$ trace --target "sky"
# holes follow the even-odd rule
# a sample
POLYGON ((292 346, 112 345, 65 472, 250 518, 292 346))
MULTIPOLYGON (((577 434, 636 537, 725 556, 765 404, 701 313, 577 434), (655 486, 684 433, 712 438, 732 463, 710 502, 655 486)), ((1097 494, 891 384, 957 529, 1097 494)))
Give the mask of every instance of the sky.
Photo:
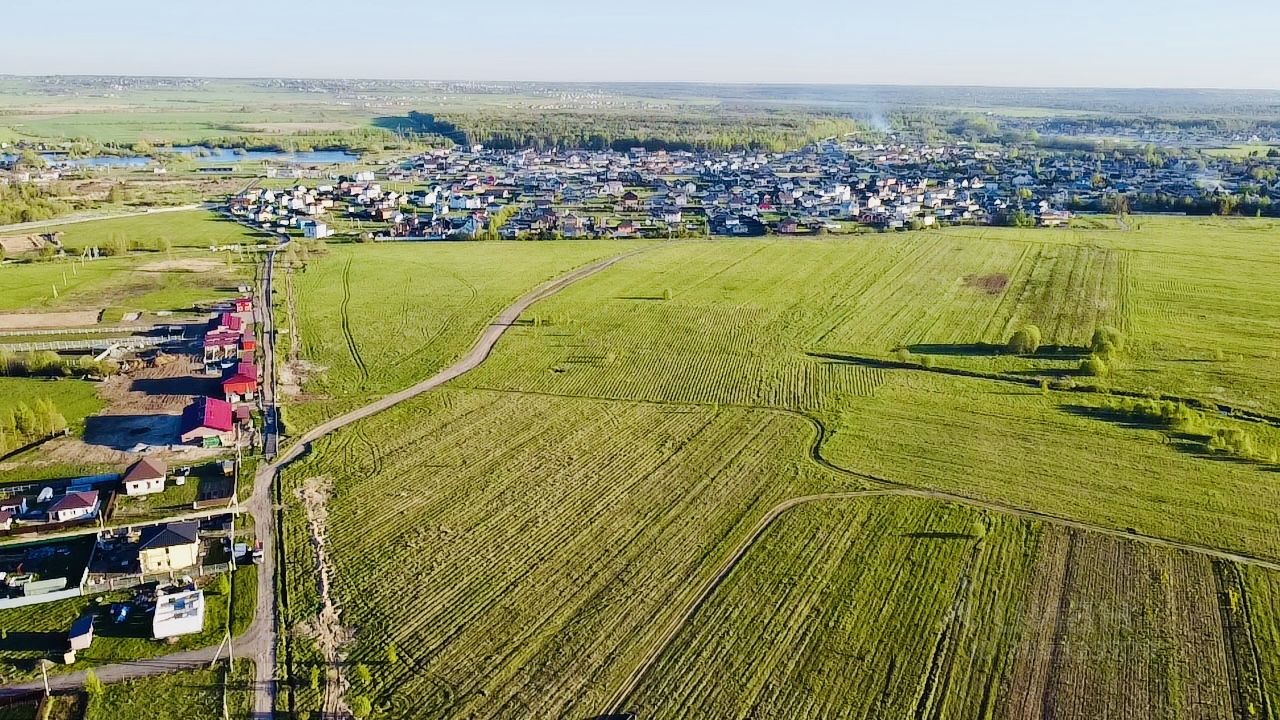
POLYGON ((1208 87, 1280 89, 1280 3, 1275 0, 919 0, 636 0, 486 0, 482 2, 436 2, 429 0, 322 0, 207 3, 190 0, 46 0, 7 2, 2 21, 8 29, 0 46, 0 74, 91 74, 621 82, 815 83, 1077 87, 1208 87))

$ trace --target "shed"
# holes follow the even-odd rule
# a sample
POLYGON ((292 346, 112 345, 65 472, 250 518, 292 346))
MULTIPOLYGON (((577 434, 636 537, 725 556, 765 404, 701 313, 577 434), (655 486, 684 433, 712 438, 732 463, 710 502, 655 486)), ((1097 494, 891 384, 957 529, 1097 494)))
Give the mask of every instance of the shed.
POLYGON ((93 637, 93 622, 94 618, 92 614, 83 614, 76 619, 72 624, 68 634, 68 641, 70 652, 88 649, 92 643, 93 637))

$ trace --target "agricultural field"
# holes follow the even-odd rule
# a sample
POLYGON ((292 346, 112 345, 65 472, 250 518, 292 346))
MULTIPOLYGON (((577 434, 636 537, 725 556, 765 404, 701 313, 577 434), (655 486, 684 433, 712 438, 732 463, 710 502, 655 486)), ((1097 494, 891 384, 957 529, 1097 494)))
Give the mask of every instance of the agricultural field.
MULTIPOLYGON (((1048 706, 1060 717, 1268 717, 1280 678, 1280 662, 1263 648, 1280 634, 1280 591, 1271 571, 1213 559, 1193 549, 1206 546, 1271 560, 1280 558, 1276 453, 1280 428, 1224 417, 1205 420, 1249 433, 1258 450, 1251 460, 1214 455, 1190 436, 1107 411, 1105 389, 1213 398, 1264 411, 1277 408, 1266 343, 1280 331, 1273 267, 1280 261, 1266 222, 1142 218, 1132 229, 963 230, 803 240, 694 241, 658 244, 531 307, 482 365, 440 390, 364 420, 321 441, 284 475, 287 609, 292 651, 290 710, 316 712, 343 690, 390 718, 419 710, 438 717, 591 717, 600 711, 768 510, 794 496, 904 486, 939 492, 933 499, 878 497, 802 507, 784 515, 683 628, 627 700, 646 716, 1024 717, 1048 706), (1128 340, 1111 376, 1079 388, 1068 381, 1097 328, 1115 326, 1128 340), (1019 358, 995 350, 1028 322, 1041 327, 1051 353, 1019 358), (1074 528, 1064 521, 1190 544, 1177 550, 1074 528), (368 681, 324 674, 333 665, 366 667, 368 681)), ((293 306, 304 360, 322 366, 292 409, 321 418, 426 377, 472 342, 488 317, 529 286, 619 244, 528 244, 338 246, 294 275, 284 302, 293 306), (546 263, 519 283, 495 267, 529 267, 541 252, 546 263), (426 291, 404 290, 428 266, 432 278, 453 278, 426 291), (408 353, 384 339, 399 332, 419 342, 408 353), (564 247, 585 250, 568 263, 564 247)))
POLYGON ((1254 601, 1239 582, 1242 568, 1192 554, 920 499, 876 498, 822 502, 792 510, 773 526, 672 643, 623 706, 646 718, 828 717, 833 718, 931 717, 1188 718, 1260 717, 1265 702, 1252 653, 1265 646, 1243 613, 1218 611, 1224 597, 1233 609, 1254 601))
MULTIPOLYGON (((567 717, 597 709, 679 607, 766 510, 788 495, 864 488, 862 480, 829 471, 811 461, 806 450, 816 439, 812 424, 792 414, 750 409, 597 401, 509 393, 443 391, 400 405, 315 444, 314 452, 285 472, 282 490, 290 500, 282 530, 288 555, 286 618, 301 657, 317 656, 305 648, 341 641, 345 667, 360 663, 374 671, 370 702, 395 717, 413 714, 434 717, 567 717), (324 536, 325 560, 342 626, 324 620, 312 539, 324 536), (397 661, 387 663, 387 646, 397 648, 397 661)), ((297 682, 296 710, 314 712, 320 707, 310 679, 313 663, 301 661, 289 670, 297 682)))
POLYGON ((294 400, 286 408, 290 430, 304 429, 334 415, 423 380, 465 351, 495 315, 527 290, 592 261, 639 247, 639 243, 575 242, 553 243, 463 243, 331 245, 325 254, 305 260, 305 270, 276 274, 277 325, 283 330, 296 329, 297 353, 288 334, 281 335, 279 355, 286 395, 294 400))

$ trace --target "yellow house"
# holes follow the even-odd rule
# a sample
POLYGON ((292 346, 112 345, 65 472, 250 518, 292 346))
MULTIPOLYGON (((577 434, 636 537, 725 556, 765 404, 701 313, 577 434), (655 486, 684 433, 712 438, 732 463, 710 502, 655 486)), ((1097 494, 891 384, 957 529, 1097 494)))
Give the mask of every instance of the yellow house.
POLYGON ((198 523, 194 521, 187 521, 149 527, 142 531, 139 543, 139 562, 142 573, 166 572, 185 569, 196 565, 199 559, 198 523))

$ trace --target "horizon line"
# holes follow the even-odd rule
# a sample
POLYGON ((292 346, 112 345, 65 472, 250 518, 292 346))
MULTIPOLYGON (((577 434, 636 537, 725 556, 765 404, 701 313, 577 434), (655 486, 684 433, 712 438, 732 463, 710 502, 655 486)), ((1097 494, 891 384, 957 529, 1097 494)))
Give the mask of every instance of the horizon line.
POLYGON ((241 81, 278 80, 344 82, 392 82, 474 84, 619 85, 651 85, 770 87, 820 87, 871 88, 878 87, 936 89, 1047 90, 1163 91, 1269 93, 1280 94, 1280 87, 1267 87, 1131 85, 1039 85, 932 83, 795 81, 791 82, 739 80, 617 80, 479 79, 351 76, 255 75, 236 76, 232 75, 182 74, 77 73, 36 74, 0 73, 1 79, 79 78, 168 79, 187 79, 241 81))

